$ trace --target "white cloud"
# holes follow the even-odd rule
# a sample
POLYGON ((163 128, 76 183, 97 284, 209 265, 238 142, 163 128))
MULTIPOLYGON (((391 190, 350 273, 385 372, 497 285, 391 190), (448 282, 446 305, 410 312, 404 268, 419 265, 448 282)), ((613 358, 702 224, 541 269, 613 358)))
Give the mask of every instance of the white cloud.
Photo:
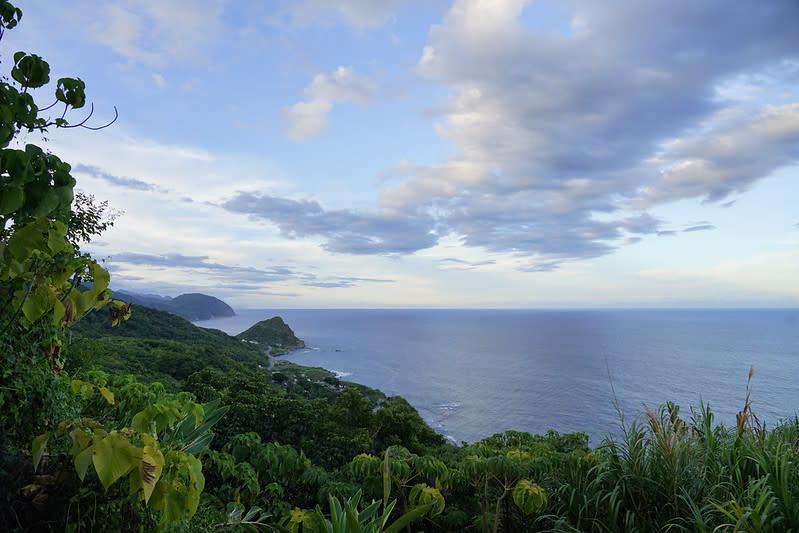
POLYGON ((168 84, 164 77, 159 73, 155 72, 154 71, 151 75, 151 76, 153 80, 158 87, 162 89, 167 88, 168 84))
MULTIPOLYGON (((799 103, 780 106, 767 106, 763 111, 752 116, 748 114, 743 116, 722 112, 710 120, 711 126, 701 133, 672 140, 662 155, 646 163, 646 168, 656 167, 660 176, 644 189, 634 202, 639 208, 689 197, 704 197, 711 201, 721 200, 733 192, 743 192, 757 180, 767 176, 776 169, 799 161, 799 103)), ((642 173, 648 169, 642 167, 642 173)))
POLYGON ((356 76, 353 71, 352 67, 339 66, 335 71, 328 73, 321 73, 316 75, 309 86, 304 90, 306 97, 312 100, 343 101, 364 102, 370 99, 375 90, 374 83, 369 78, 356 76))
POLYGON ((103 23, 94 25, 96 39, 101 43, 109 47, 124 57, 135 57, 145 62, 150 63, 158 59, 151 54, 138 49, 136 43, 141 37, 143 23, 142 18, 119 5, 107 5, 104 11, 105 19, 103 23))
POLYGON ((327 126, 327 116, 335 103, 343 102, 366 103, 371 99, 376 89, 375 84, 370 78, 354 74, 352 67, 341 66, 331 72, 317 74, 304 92, 306 99, 285 109, 285 116, 289 123, 287 134, 292 140, 303 140, 319 134, 327 126))
POLYGON ((83 6, 88 10, 99 11, 100 19, 89 26, 90 32, 98 42, 109 47, 127 60, 150 65, 165 65, 176 59, 197 62, 205 61, 207 46, 219 32, 218 24, 225 0, 160 0, 156 2, 138 2, 131 0, 118 0, 104 4, 102 10, 93 4, 83 6))
POLYGON ((390 20, 393 15, 412 0, 291 0, 289 11, 296 22, 303 25, 311 24, 318 21, 332 18, 341 20, 347 24, 358 29, 373 29, 383 25, 390 20))
POLYGON ((308 102, 299 102, 291 106, 285 110, 285 114, 286 118, 290 124, 286 135, 291 139, 297 141, 308 139, 320 133, 327 126, 327 114, 332 108, 332 103, 328 101, 313 100, 308 102))

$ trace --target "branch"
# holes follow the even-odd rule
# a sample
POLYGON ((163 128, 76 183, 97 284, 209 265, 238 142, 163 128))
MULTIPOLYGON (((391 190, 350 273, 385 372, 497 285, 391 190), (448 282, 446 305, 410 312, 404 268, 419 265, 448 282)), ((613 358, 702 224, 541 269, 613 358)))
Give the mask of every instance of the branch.
MULTIPOLYGON (((84 126, 85 120, 81 123, 75 126, 80 126, 86 129, 95 131, 103 129, 108 127, 115 123, 119 115, 116 106, 114 106, 115 116, 111 121, 104 125, 96 127, 84 126)), ((92 106, 92 112, 93 110, 93 104, 92 106)), ((76 127, 74 126, 68 126, 71 127, 76 127)), ((88 121, 88 116, 87 119, 88 121)))
POLYGON ((48 106, 43 108, 39 108, 38 111, 45 111, 50 109, 54 107, 54 106, 58 104, 59 100, 56 100, 54 103, 48 106))
POLYGON ((73 128, 77 127, 82 126, 90 119, 94 112, 94 106, 93 101, 90 105, 90 111, 88 115, 79 123, 74 125, 71 125, 63 126, 63 128, 73 128))

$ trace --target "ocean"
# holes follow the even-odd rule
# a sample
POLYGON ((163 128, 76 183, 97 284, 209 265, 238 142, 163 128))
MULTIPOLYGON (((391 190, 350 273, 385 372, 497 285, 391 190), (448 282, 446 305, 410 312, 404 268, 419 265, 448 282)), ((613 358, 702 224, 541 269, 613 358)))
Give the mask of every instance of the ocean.
POLYGON ((613 310, 321 310, 239 310, 237 316, 197 322, 199 326, 219 329, 235 335, 260 320, 280 315, 308 347, 284 357, 298 364, 326 368, 349 380, 405 397, 435 430, 456 442, 473 442, 508 429, 542 434, 548 430, 588 433, 594 445, 608 435, 618 435, 622 416, 627 422, 669 400, 679 404, 685 417, 702 402, 710 405, 721 423, 735 424, 735 414, 744 406, 749 368, 755 369, 750 385, 753 411, 769 427, 799 412, 799 309, 742 310, 679 310, 673 309, 613 310))

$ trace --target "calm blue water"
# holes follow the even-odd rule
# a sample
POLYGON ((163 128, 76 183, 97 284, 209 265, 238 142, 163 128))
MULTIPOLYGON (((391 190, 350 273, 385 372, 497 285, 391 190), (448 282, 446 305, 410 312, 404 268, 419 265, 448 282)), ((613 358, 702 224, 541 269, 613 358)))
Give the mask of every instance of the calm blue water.
POLYGON ((627 419, 640 415, 644 404, 655 407, 670 399, 687 410, 703 401, 710 404, 721 421, 734 424, 734 414, 743 407, 748 369, 753 365, 755 372, 751 385, 754 413, 771 424, 799 412, 799 310, 246 310, 233 317, 196 323, 236 334, 260 320, 279 314, 309 346, 286 357, 295 363, 331 369, 351 380, 407 398, 436 431, 457 441, 473 442, 500 431, 511 429, 540 433, 552 428, 561 432, 585 431, 596 444, 605 435, 618 432, 619 420, 613 397, 627 419))

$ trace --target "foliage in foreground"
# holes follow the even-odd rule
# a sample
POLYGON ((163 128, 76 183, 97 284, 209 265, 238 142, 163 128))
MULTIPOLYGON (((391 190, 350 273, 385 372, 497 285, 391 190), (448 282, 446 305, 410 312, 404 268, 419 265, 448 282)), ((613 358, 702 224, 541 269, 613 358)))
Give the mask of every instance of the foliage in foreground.
MULTIPOLYGON (((256 435, 235 437, 221 452, 211 453, 206 461, 209 474, 221 482, 208 485, 209 504, 222 509, 224 501, 236 500, 244 508, 259 507, 270 527, 304 526, 307 532, 319 527, 322 508, 330 509, 324 519, 334 524, 348 506, 362 513, 381 500, 386 482, 401 514, 414 510, 425 487, 437 489, 444 506, 437 514, 427 514, 410 529, 429 531, 596 531, 787 531, 799 529, 799 420, 794 420, 767 431, 757 426, 753 418, 745 416, 736 428, 715 424, 710 407, 702 406, 683 419, 677 406, 668 403, 656 411, 647 411, 642 421, 627 425, 619 439, 610 439, 591 450, 584 435, 532 435, 521 432, 505 432, 464 447, 448 446, 420 455, 401 447, 390 447, 383 459, 371 454, 359 454, 343 467, 323 470, 290 446, 260 442, 256 435), (212 495, 224 496, 214 505, 212 495), (223 495, 213 487, 226 487, 223 495)), ((350 531, 361 531, 353 523, 350 531)))
MULTIPOLYGON (((129 317, 130 305, 109 300, 109 272, 81 250, 79 245, 111 226, 114 217, 104 219, 105 203, 96 204, 91 196, 75 194, 71 166, 35 144, 21 145, 20 133, 45 134, 49 128, 85 127, 94 107, 83 120, 73 125, 66 116, 86 105, 85 82, 75 78, 59 78, 55 84, 54 103, 41 109, 32 94, 50 82, 50 65, 36 54, 15 52, 9 78, 0 78, 0 428, 1 442, 0 483, 4 488, 0 519, 6 528, 27 526, 13 507, 17 494, 31 498, 38 511, 48 508, 49 493, 63 494, 70 473, 59 467, 21 487, 16 483, 26 475, 18 471, 21 454, 31 452, 34 470, 38 468, 50 440, 55 448, 65 446, 54 441, 69 435, 74 472, 82 483, 91 465, 106 493, 121 477, 128 477, 130 502, 142 502, 160 511, 163 525, 194 515, 204 483, 199 460, 194 455, 208 446, 210 425, 227 409, 194 404, 187 394, 174 398, 161 395, 138 412, 123 404, 121 416, 133 418, 122 428, 111 421, 88 417, 81 400, 95 391, 111 406, 117 403, 112 391, 103 384, 72 380, 65 369, 69 327, 90 312, 108 306, 115 325, 129 317)), ((23 12, 6 0, 0 3, 0 37, 19 23, 23 12)), ((43 512, 35 522, 44 527, 43 512)), ((94 491, 81 487, 79 494, 94 491)))

